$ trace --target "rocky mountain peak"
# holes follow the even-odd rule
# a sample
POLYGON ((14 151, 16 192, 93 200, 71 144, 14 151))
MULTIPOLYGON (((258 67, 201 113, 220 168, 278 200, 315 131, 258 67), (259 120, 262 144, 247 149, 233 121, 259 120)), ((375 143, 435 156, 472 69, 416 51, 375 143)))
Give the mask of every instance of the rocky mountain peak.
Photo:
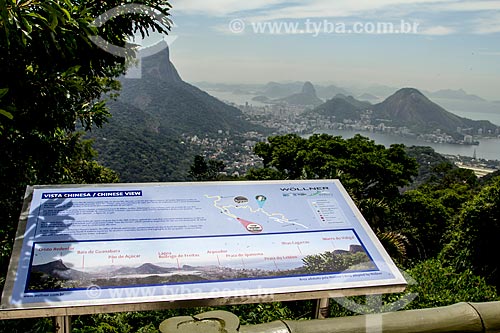
POLYGON ((142 65, 142 75, 146 78, 150 78, 163 81, 172 82, 183 82, 175 67, 171 61, 168 45, 165 41, 163 41, 148 48, 140 50, 139 55, 141 57, 142 65))
POLYGON ((305 82, 302 89, 302 93, 307 95, 311 95, 312 96, 317 97, 315 88, 311 82, 307 81, 308 82, 305 82))

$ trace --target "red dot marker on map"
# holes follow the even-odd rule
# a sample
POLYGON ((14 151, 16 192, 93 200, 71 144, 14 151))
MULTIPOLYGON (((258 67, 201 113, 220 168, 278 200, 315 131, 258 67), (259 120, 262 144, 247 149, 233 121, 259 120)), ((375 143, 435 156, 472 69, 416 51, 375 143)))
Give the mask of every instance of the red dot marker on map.
POLYGON ((259 233, 263 231, 263 227, 260 224, 242 219, 241 218, 237 218, 237 219, 246 229, 248 231, 252 233, 259 233))

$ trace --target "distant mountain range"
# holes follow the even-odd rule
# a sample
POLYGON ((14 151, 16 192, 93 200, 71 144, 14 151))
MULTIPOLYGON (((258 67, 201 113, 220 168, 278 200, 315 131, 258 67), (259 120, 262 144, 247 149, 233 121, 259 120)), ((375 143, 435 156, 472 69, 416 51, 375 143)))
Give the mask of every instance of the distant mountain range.
MULTIPOLYGON (((95 140, 94 146, 99 153, 98 161, 118 172, 122 182, 182 181, 187 179, 187 173, 195 155, 201 152, 181 139, 182 134, 202 137, 224 133, 237 134, 252 131, 268 134, 268 129, 250 123, 239 109, 228 105, 198 88, 183 81, 171 60, 167 46, 160 52, 142 59, 142 79, 121 78, 122 90, 118 99, 108 103, 112 117, 103 128, 95 130, 88 136, 95 140)), ((378 85, 369 91, 352 93, 335 85, 315 86, 310 82, 299 82, 283 83, 271 82, 265 85, 235 85, 233 91, 239 93, 247 92, 261 97, 255 99, 265 103, 284 103, 298 106, 337 120, 350 119, 359 120, 363 111, 369 109, 373 111, 373 118, 390 126, 405 126, 416 132, 427 132, 440 129, 457 134, 457 127, 490 130, 496 130, 496 126, 487 121, 473 121, 453 114, 431 101, 418 90, 409 88, 400 90, 383 101, 380 96, 390 88, 378 85)), ((462 91, 443 90, 432 94, 447 100, 476 103, 482 103, 482 99, 462 91)), ((229 89, 232 85, 215 85, 216 89, 229 89)), ((209 87, 210 83, 203 83, 204 87, 209 87)))
POLYGON ((317 96, 316 91, 314 87, 311 82, 305 82, 302 88, 302 91, 278 100, 280 102, 284 102, 291 105, 308 106, 316 106, 321 104, 324 102, 319 98, 317 96))
POLYGON ((171 269, 159 266, 149 263, 145 263, 138 267, 123 267, 112 272, 113 274, 118 275, 123 275, 144 274, 161 274, 170 273, 174 270, 172 269, 171 269))
MULTIPOLYGON (((312 85, 310 81, 302 82, 297 81, 297 82, 286 83, 270 82, 258 89, 256 93, 254 93, 258 96, 263 96, 270 100, 276 99, 277 100, 287 98, 296 94, 300 94, 304 90, 304 86, 307 84, 309 90, 312 85)), ((343 94, 348 95, 352 93, 342 88, 338 87, 334 85, 330 85, 326 86, 317 85, 313 87, 315 91, 314 95, 319 98, 326 100, 338 94, 343 94)), ((255 85, 251 87, 255 90, 255 85)), ((240 86, 239 91, 243 90, 240 86)))
POLYGON ((463 89, 455 90, 445 89, 447 90, 441 90, 434 92, 426 92, 426 95, 432 98, 456 99, 459 100, 478 101, 482 102, 486 101, 486 100, 476 95, 469 94, 464 91, 463 89))
POLYGON ((399 90, 380 103, 373 105, 367 102, 359 101, 350 96, 339 95, 319 106, 310 112, 319 114, 333 118, 340 122, 344 119, 360 120, 363 112, 370 110, 373 112, 372 118, 385 123, 386 126, 396 126, 401 127, 405 126, 417 133, 428 133, 439 129, 451 135, 458 135, 457 128, 467 129, 471 128, 475 131, 482 129, 487 133, 490 129, 493 133, 497 130, 497 126, 488 121, 476 121, 461 117, 447 111, 445 109, 433 102, 418 90, 411 88, 405 88, 399 90))
MULTIPOLYGON (((255 96, 252 100, 257 101, 264 103, 273 104, 285 104, 293 106, 300 106, 304 107, 311 106, 316 106, 322 104, 323 100, 318 97, 315 89, 311 82, 305 82, 302 87, 301 91, 282 98, 274 99, 269 98, 268 96, 262 95, 255 96)), ((271 84, 270 88, 271 92, 275 86, 271 84)), ((270 95, 273 95, 277 92, 275 92, 270 95)))
MULTIPOLYGON (((479 96, 469 93, 462 89, 453 90, 451 89, 444 89, 432 92, 425 90, 420 90, 424 95, 447 110, 460 116, 477 120, 482 119, 486 119, 491 121, 497 125, 500 125, 500 101, 489 101, 479 96)), ((300 92, 305 82, 297 81, 295 82, 270 82, 266 84, 225 84, 204 82, 200 83, 206 89, 212 90, 216 96, 219 93, 223 94, 225 100, 239 104, 247 97, 249 104, 253 101, 266 104, 276 104, 275 100, 287 97, 300 92), (234 100, 230 96, 235 96, 234 100)), ((340 94, 347 96, 352 96, 359 100, 376 104, 382 102, 400 88, 391 87, 383 85, 369 85, 360 86, 350 85, 346 87, 341 87, 330 84, 319 85, 314 85, 317 96, 325 101, 329 100, 340 94)))
POLYGON ((261 91, 256 94, 264 96, 270 99, 277 99, 286 97, 298 92, 303 88, 304 82, 281 83, 273 82, 269 82, 264 86, 262 91, 261 91))
MULTIPOLYGON (((297 81, 295 82, 270 82, 264 85, 254 84, 224 84, 218 83, 200 82, 199 85, 206 89, 211 90, 211 89, 229 92, 236 94, 247 94, 264 97, 270 100, 283 98, 300 92, 305 82, 297 81)), ((327 85, 322 85, 314 84, 318 98, 325 100, 331 99, 338 94, 349 95, 353 96, 360 100, 368 101, 373 103, 382 101, 394 93, 399 88, 382 85, 375 85, 360 87, 357 86, 341 87, 331 84, 327 85)), ((464 89, 452 90, 454 89, 443 89, 434 92, 426 90, 421 90, 428 98, 444 100, 443 102, 454 101, 459 101, 478 102, 495 104, 500 101, 489 101, 479 96, 467 93, 464 89)))
MULTIPOLYGON (((498 127, 489 121, 483 120, 473 120, 459 116, 450 112, 431 100, 419 90, 412 88, 405 88, 399 90, 380 102, 377 96, 366 93, 356 98, 343 94, 338 94, 324 103, 319 103, 311 112, 327 116, 341 123, 344 119, 361 120, 364 111, 370 110, 373 114, 371 118, 377 124, 383 123, 387 126, 400 127, 406 127, 417 134, 425 134, 440 130, 459 140, 463 139, 463 134, 459 133, 459 129, 463 129, 465 133, 477 133, 481 128, 484 133, 496 133, 498 127)), ((316 95, 316 91, 311 82, 305 82, 301 92, 279 99, 270 100, 267 96, 258 96, 255 100, 266 103, 285 103, 298 106, 315 105, 319 99, 316 95)), ((444 98, 475 102, 485 102, 485 100, 477 96, 468 94, 463 90, 441 90, 434 93, 426 93, 439 98, 444 98)), ((299 83, 285 84, 281 86, 277 83, 270 84, 273 90, 283 92, 284 88, 289 88, 299 83)), ((379 89, 386 89, 382 85, 379 89)))
POLYGON ((344 119, 360 120, 362 112, 372 107, 371 103, 359 101, 355 99, 351 96, 347 96, 339 94, 333 98, 329 100, 315 109, 311 112, 320 114, 324 116, 332 117, 340 121, 344 119))
POLYGON ((364 93, 356 98, 362 101, 366 101, 371 103, 378 102, 380 98, 371 94, 367 93, 364 93))
POLYGON ((381 103, 374 106, 374 109, 378 117, 385 119, 391 119, 395 125, 406 126, 417 131, 426 131, 440 129, 452 134, 457 132, 457 128, 473 128, 475 132, 482 127, 485 131, 491 130, 494 131, 498 128, 488 121, 475 121, 461 117, 449 112, 429 99, 418 90, 410 88, 405 88, 398 91, 381 103))

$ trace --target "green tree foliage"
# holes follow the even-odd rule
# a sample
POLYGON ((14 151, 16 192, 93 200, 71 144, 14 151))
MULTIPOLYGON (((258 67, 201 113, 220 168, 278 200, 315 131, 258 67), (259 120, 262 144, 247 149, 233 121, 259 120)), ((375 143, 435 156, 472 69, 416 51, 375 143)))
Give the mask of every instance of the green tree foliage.
MULTIPOLYGON (((149 29, 164 32, 169 30, 169 21, 160 22, 147 13, 129 14, 115 18, 98 28, 91 25, 95 18, 107 10, 123 4, 136 3, 147 5, 167 17, 169 8, 167 1, 145 0, 124 1, 28 0, 0 0, 0 143, 2 154, 0 161, 0 181, 2 188, 0 195, 0 262, 4 276, 26 185, 33 184, 114 182, 117 178, 115 174, 95 163, 90 143, 82 141, 75 129, 79 126, 86 129, 104 124, 108 116, 103 96, 113 97, 113 92, 119 88, 117 77, 125 72, 125 59, 111 54, 93 44, 89 37, 97 34, 115 45, 123 46, 127 37, 138 31, 145 35, 149 29)), ((30 330, 22 325, 18 328, 25 332, 30 330)))
POLYGON ((220 308, 223 310, 230 311, 237 315, 240 319, 240 323, 243 325, 249 325, 256 324, 278 320, 282 320, 291 319, 289 320, 297 319, 301 314, 292 311, 292 308, 281 302, 276 302, 272 303, 250 304, 226 307, 220 308))
POLYGON ((260 168, 258 169, 250 169, 245 175, 245 179, 250 180, 285 180, 286 176, 278 170, 270 168, 260 168))
MULTIPOLYGON (((130 14, 115 18, 100 28, 90 26, 97 16, 114 7, 131 1, 118 1, 24 0, 17 1, 0 0, 0 108, 4 111, 0 117, 2 156, 0 164, 0 175, 3 188, 0 199, 5 208, 0 219, 3 225, 15 223, 24 189, 27 184, 42 184, 84 181, 84 171, 71 169, 86 163, 87 172, 97 177, 85 181, 107 180, 105 176, 95 174, 100 168, 90 162, 92 158, 88 145, 80 143, 79 134, 73 134, 78 122, 87 130, 94 125, 101 126, 109 115, 100 97, 119 88, 118 82, 114 79, 125 71, 125 59, 108 53, 91 43, 90 36, 98 34, 115 45, 124 45, 126 37, 132 35, 135 30, 146 34, 148 28, 165 32, 169 30, 168 22, 158 22, 149 15, 130 14)), ((168 9, 166 1, 133 1, 145 4, 168 16, 168 9)))
POLYGON ((495 178, 490 185, 485 187, 469 202, 463 208, 457 220, 450 229, 451 239, 449 243, 444 249, 442 254, 446 261, 461 271, 471 269, 474 273, 483 277, 490 283, 500 288, 500 262, 495 258, 500 242, 500 178, 495 178))
POLYGON ((373 141, 359 135, 349 139, 345 139, 324 134, 311 136, 307 139, 291 134, 269 138, 267 143, 258 143, 255 148, 255 153, 263 158, 264 168, 249 171, 246 179, 303 179, 338 178, 355 200, 362 213, 393 258, 402 260, 406 257, 407 237, 401 232, 401 222, 393 223, 392 201, 400 197, 399 188, 408 185, 417 174, 418 166, 415 160, 407 156, 404 145, 393 145, 389 148, 377 144, 373 141))
MULTIPOLYGON (((169 120, 176 121, 169 116, 156 117, 145 111, 117 101, 109 101, 108 105, 113 114, 104 127, 98 128, 86 133, 86 137, 90 137, 94 139, 93 147, 99 152, 98 161, 102 164, 118 172, 122 182, 154 182, 183 181, 187 179, 187 172, 197 151, 193 145, 182 143, 177 135, 170 135, 155 129, 159 126, 160 118, 167 124, 169 120)), ((185 112, 185 110, 178 110, 178 112, 185 112)), ((168 104, 168 109, 172 108, 168 104)))
POLYGON ((482 302, 497 301, 499 298, 494 287, 488 284, 484 278, 476 275, 470 270, 458 271, 452 267, 444 264, 439 260, 434 258, 420 262, 404 273, 406 278, 409 282, 407 289, 402 293, 370 296, 358 296, 345 299, 336 299, 330 303, 330 317, 350 316, 362 313, 369 313, 416 309, 430 308, 450 305, 460 302, 482 302), (345 304, 350 304, 346 309, 345 304))
MULTIPOLYGON (((255 148, 255 153, 263 159, 264 167, 279 171, 275 174, 282 179, 316 179, 339 178, 353 196, 358 199, 373 197, 378 198, 392 198, 399 195, 398 188, 409 184, 413 176, 417 175, 417 165, 414 159, 407 157, 403 145, 393 145, 388 149, 365 137, 358 135, 350 139, 345 139, 324 134, 312 136, 306 139, 294 134, 284 135, 285 136, 270 137, 267 143, 258 143, 255 148)), ((252 175, 256 175, 255 171, 252 175)))
POLYGON ((414 179, 410 187, 413 189, 419 186, 424 183, 428 182, 432 177, 437 177, 436 172, 436 166, 440 164, 445 163, 452 165, 448 159, 443 156, 439 154, 431 147, 412 146, 406 148, 406 152, 410 157, 415 158, 419 166, 418 175, 414 179))
MULTIPOLYGON (((3 185, 9 189, 8 197, 19 196, 19 189, 30 183, 58 183, 64 171, 58 168, 67 159, 75 158, 69 151, 74 145, 73 132, 78 121, 86 130, 95 125, 100 126, 105 122, 108 114, 101 96, 119 88, 119 82, 114 79, 125 71, 125 59, 108 53, 91 43, 90 36, 98 34, 113 44, 124 45, 125 38, 137 30, 145 34, 148 28, 166 32, 169 27, 166 22, 158 23, 149 15, 129 14, 111 20, 99 29, 91 26, 95 18, 107 10, 131 1, 113 1, 29 0, 14 1, 0 0, 0 87, 2 92, 0 109, 9 111, 9 116, 0 117, 1 130, 0 141, 3 151, 0 173, 3 185)), ((147 1, 133 1, 143 3, 167 15, 169 11, 165 1, 147 1)))
POLYGON ((390 218, 395 227, 408 238, 407 256, 412 262, 434 258, 448 241, 446 235, 463 206, 474 194, 477 190, 478 184, 477 178, 471 170, 460 169, 450 162, 434 152, 432 148, 424 147, 412 147, 408 149, 410 155, 415 156, 420 166, 419 175, 415 181, 418 185, 417 187, 414 182, 410 188, 414 190, 408 190, 399 198, 391 202, 392 210, 395 214, 390 218))
POLYGON ((498 296, 494 287, 488 285, 485 279, 475 274, 469 269, 458 271, 452 267, 447 265, 436 259, 431 259, 421 262, 407 272, 416 282, 409 285, 407 293, 417 293, 417 298, 406 307, 406 309, 415 309, 436 307, 449 305, 460 302, 485 302, 498 300, 498 296))
POLYGON ((432 168, 435 176, 431 178, 430 183, 434 185, 438 188, 446 188, 454 184, 459 183, 466 184, 471 187, 478 185, 478 180, 473 171, 472 170, 459 168, 454 165, 450 162, 444 162, 432 168))
POLYGON ((207 159, 200 155, 196 155, 190 168, 188 175, 190 178, 196 181, 206 181, 215 180, 219 179, 220 175, 223 171, 225 167, 223 161, 212 159, 207 159))
MULTIPOLYGON (((110 169, 103 167, 93 160, 96 152, 92 149, 90 141, 80 141, 80 133, 65 136, 63 141, 58 141, 58 146, 51 152, 57 156, 50 165, 43 165, 39 160, 40 166, 39 170, 29 169, 27 170, 15 169, 9 174, 0 175, 2 179, 7 178, 7 176, 14 177, 18 180, 22 179, 25 181, 16 185, 13 178, 4 181, 3 191, 0 195, 0 202, 2 206, 2 210, 0 213, 0 220, 2 223, 0 229, 0 263, 2 270, 0 277, 0 285, 3 285, 5 272, 8 266, 9 258, 11 254, 13 240, 22 203, 22 195, 26 185, 55 182, 63 184, 78 183, 111 183, 119 181, 116 173, 110 169), (37 175, 37 171, 45 171, 48 175, 37 175)), ((8 168, 8 161, 2 161, 2 164, 8 168)))
MULTIPOLYGON (((158 311, 138 312, 131 312, 112 314, 103 314, 88 316, 77 316, 73 317, 72 328, 72 332, 79 333, 92 333, 96 332, 105 333, 138 333, 159 333, 158 328, 161 322, 171 317, 178 316, 190 316, 209 311, 218 310, 230 311, 239 317, 241 325, 256 324, 278 320, 297 319, 304 313, 293 313, 289 307, 282 303, 274 302, 275 303, 248 304, 232 306, 194 308, 158 311)), ((39 332, 47 332, 40 329, 39 332)), ((303 312, 308 310, 301 309, 303 312)))
POLYGON ((8 88, 0 88, 0 106, 4 108, 0 108, 0 119, 1 117, 0 126, 0 136, 3 132, 4 127, 3 122, 4 121, 13 119, 13 116, 11 112, 13 111, 12 107, 2 106, 2 98, 7 94, 8 90, 8 88))
POLYGON ((419 187, 419 190, 425 193, 429 196, 435 199, 445 207, 451 216, 461 209, 463 204, 468 201, 471 197, 476 192, 479 182, 477 177, 472 170, 458 168, 450 162, 443 162, 433 168, 433 173, 428 182, 419 187))
POLYGON ((407 248, 409 244, 408 238, 402 230, 405 230, 399 224, 391 223, 392 216, 394 215, 391 211, 391 207, 383 199, 369 198, 359 200, 357 205, 363 215, 371 227, 386 250, 391 256, 395 260, 401 263, 407 259, 407 248))
POLYGON ((480 183, 483 185, 487 185, 491 183, 495 178, 499 178, 500 176, 500 170, 498 170, 494 172, 485 176, 480 179, 480 183))
POLYGON ((309 255, 303 258, 304 268, 307 273, 318 273, 322 272, 326 273, 333 272, 339 272, 349 270, 358 269, 360 270, 374 268, 374 266, 370 259, 365 252, 359 252, 355 253, 347 252, 337 253, 329 251, 315 255, 309 255))
POLYGON ((408 254, 410 258, 419 260, 431 258, 438 254, 441 250, 444 243, 444 236, 450 223, 451 215, 449 215, 445 206, 431 196, 418 190, 413 190, 405 193, 398 202, 397 207, 399 218, 403 222, 401 226, 408 238, 410 246, 408 254))

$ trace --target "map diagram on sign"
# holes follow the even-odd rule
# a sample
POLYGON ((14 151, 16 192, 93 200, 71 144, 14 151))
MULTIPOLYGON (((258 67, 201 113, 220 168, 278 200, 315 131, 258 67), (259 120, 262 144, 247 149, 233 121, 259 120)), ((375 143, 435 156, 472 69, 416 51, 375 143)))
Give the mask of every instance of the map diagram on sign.
POLYGON ((253 197, 247 197, 242 195, 234 196, 229 196, 211 195, 205 194, 205 198, 213 200, 213 206, 223 214, 239 222, 248 232, 257 233, 264 231, 265 227, 264 223, 280 224, 284 227, 295 227, 295 229, 310 229, 307 225, 297 220, 299 219, 292 219, 283 213, 278 211, 272 211, 266 207, 267 197, 263 194, 259 194, 253 197))

